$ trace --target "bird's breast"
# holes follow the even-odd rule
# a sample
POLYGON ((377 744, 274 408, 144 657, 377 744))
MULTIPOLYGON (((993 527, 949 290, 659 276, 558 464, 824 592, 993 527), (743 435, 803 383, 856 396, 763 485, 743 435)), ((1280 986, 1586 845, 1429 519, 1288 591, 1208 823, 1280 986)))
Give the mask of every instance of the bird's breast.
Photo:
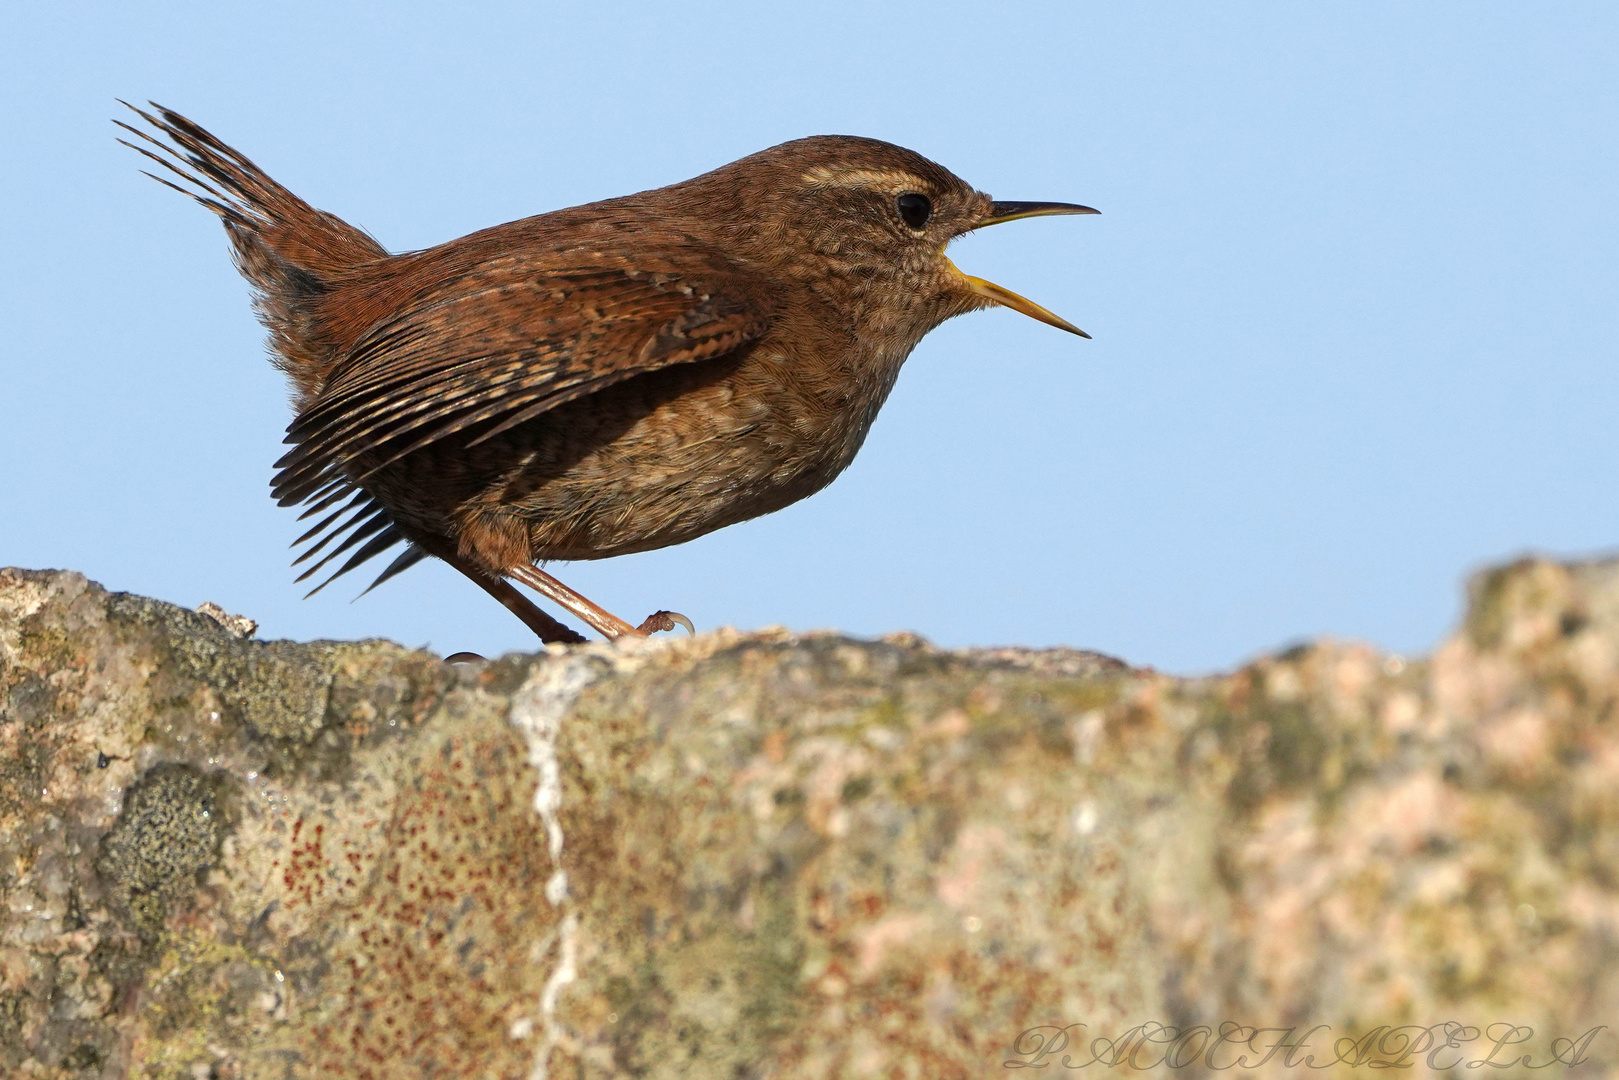
POLYGON ((832 356, 774 343, 767 337, 745 353, 648 373, 563 406, 510 433, 511 445, 501 447, 508 466, 471 494, 464 513, 519 515, 528 525, 534 559, 593 559, 681 543, 722 527, 778 510, 825 487, 854 459, 904 359, 848 350, 832 356))

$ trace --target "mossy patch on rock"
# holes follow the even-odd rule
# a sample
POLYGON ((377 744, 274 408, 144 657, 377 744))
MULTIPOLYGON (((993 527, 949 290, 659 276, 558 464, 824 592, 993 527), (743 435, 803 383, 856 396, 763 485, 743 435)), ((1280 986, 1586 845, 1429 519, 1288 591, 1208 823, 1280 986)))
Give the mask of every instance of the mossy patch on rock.
POLYGON ((183 765, 163 765, 155 768, 127 791, 124 810, 103 841, 101 857, 97 865, 119 905, 127 909, 143 938, 155 938, 172 910, 192 896, 204 872, 216 864, 226 827, 221 810, 220 778, 208 778, 183 765))

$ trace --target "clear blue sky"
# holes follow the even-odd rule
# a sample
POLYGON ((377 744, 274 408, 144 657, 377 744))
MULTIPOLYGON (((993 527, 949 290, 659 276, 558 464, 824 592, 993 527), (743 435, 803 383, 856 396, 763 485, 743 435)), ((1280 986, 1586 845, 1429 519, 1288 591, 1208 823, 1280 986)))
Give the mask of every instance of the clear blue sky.
POLYGON ((0 18, 0 82, 8 108, 1 222, 0 564, 80 569, 110 587, 248 613, 271 638, 383 636, 444 651, 530 649, 528 631, 451 570, 424 565, 352 604, 361 580, 303 601, 286 563, 300 525, 266 495, 288 410, 213 218, 137 174, 138 160, 113 142, 114 96, 161 101, 205 124, 314 204, 366 228, 393 250, 427 246, 507 219, 672 182, 777 142, 815 132, 873 135, 918 149, 999 198, 1079 200, 1105 213, 1000 226, 953 248, 956 263, 1046 304, 1096 336, 1088 343, 1002 310, 947 323, 915 351, 858 461, 830 490, 778 514, 660 553, 557 568, 563 579, 627 618, 674 607, 703 625, 836 627, 861 636, 908 628, 944 644, 1071 644, 1182 672, 1211 669, 1307 636, 1356 637, 1409 652, 1429 648, 1456 618, 1465 574, 1526 551, 1595 554, 1619 544, 1619 274, 1619 5, 1570 3, 592 5, 289 4, 8 4, 0 18))

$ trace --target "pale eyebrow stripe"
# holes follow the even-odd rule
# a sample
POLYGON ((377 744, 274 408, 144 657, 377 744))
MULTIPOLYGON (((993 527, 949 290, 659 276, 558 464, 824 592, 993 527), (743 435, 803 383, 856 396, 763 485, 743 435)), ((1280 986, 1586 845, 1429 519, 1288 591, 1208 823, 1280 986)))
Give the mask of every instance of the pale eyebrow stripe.
POLYGON ((802 178, 807 184, 840 187, 873 187, 898 189, 903 188, 918 189, 923 186, 918 177, 904 170, 881 170, 865 169, 839 170, 824 166, 816 166, 805 173, 802 178))

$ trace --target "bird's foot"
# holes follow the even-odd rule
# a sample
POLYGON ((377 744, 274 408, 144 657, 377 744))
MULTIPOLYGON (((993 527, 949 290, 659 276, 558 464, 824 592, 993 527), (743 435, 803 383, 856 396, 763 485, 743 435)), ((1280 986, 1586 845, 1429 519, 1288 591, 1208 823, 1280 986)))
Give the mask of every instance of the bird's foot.
POLYGON ((660 631, 672 632, 676 625, 684 627, 690 635, 695 636, 694 624, 685 616, 676 612, 660 610, 647 617, 636 629, 639 633, 649 635, 660 631))

